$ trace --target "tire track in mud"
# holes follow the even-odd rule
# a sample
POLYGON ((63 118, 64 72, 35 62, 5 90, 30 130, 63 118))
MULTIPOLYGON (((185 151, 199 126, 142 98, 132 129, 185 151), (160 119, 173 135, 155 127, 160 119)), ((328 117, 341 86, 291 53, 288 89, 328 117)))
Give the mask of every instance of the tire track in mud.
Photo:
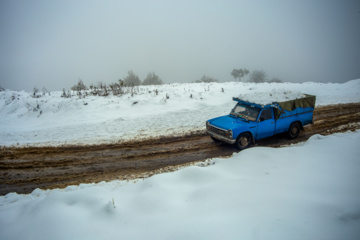
MULTIPOLYGON (((40 147, 9 148, 5 147, 0 149, 0 195, 4 195, 10 192, 29 193, 38 188, 46 189, 61 188, 71 185, 77 185, 81 183, 89 183, 116 180, 128 180, 147 177, 161 172, 174 171, 180 167, 188 165, 211 158, 231 156, 236 150, 233 146, 221 143, 214 143, 203 130, 183 137, 165 137, 158 139, 150 139, 137 142, 129 142, 118 144, 109 144, 86 146, 40 147)), ((315 134, 328 134, 353 130, 360 128, 360 103, 354 103, 317 107, 314 112, 314 124, 306 126, 299 137, 293 140, 289 140, 282 134, 266 139, 258 141, 255 146, 279 147, 304 141, 315 134)))

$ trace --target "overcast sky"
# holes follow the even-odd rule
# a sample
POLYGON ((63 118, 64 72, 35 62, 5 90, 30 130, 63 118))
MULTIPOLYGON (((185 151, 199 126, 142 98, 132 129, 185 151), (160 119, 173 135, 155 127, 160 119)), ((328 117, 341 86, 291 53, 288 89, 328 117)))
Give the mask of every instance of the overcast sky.
POLYGON ((308 81, 331 82, 343 82, 360 78, 360 0, 248 0, 190 1, 150 0, 146 1, 120 0, 113 1, 85 0, 0 0, 0 86, 14 90, 28 90, 45 87, 49 90, 57 90, 68 89, 82 79, 86 85, 100 82, 111 83, 127 76, 127 72, 131 70, 143 80, 149 72, 155 72, 165 82, 191 82, 201 78, 204 74, 216 78, 220 81, 234 80, 230 74, 233 68, 247 68, 251 70, 262 70, 266 72, 268 79, 279 78, 283 81, 298 82, 308 81))

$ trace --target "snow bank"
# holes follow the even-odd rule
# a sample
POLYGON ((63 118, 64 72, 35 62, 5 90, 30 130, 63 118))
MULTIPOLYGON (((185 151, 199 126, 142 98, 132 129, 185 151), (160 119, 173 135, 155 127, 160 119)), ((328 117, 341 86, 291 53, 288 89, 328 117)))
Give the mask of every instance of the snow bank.
POLYGON ((275 149, 258 147, 245 150, 227 159, 214 159, 205 164, 185 168, 176 172, 162 174, 143 180, 132 182, 117 181, 106 183, 72 186, 62 190, 41 191, 37 190, 28 195, 9 194, 0 198, 0 239, 54 239, 134 239, 262 239, 291 240, 304 239, 351 240, 360 239, 360 162, 359 153, 360 131, 353 133, 345 133, 328 136, 315 135, 306 142, 295 146, 275 149))
POLYGON ((0 146, 48 145, 112 143, 122 141, 152 137, 181 135, 193 131, 204 130, 204 124, 206 120, 229 113, 235 104, 232 98, 241 95, 257 102, 272 103, 277 95, 286 98, 293 98, 296 94, 303 93, 317 95, 316 106, 323 105, 354 102, 360 102, 360 79, 341 84, 307 83, 265 83, 261 84, 230 82, 224 83, 207 83, 167 84, 159 86, 143 86, 136 89, 136 94, 129 92, 121 96, 96 97, 90 96, 83 98, 61 98, 62 92, 53 92, 40 98, 33 98, 31 93, 7 91, 0 92, 0 146))

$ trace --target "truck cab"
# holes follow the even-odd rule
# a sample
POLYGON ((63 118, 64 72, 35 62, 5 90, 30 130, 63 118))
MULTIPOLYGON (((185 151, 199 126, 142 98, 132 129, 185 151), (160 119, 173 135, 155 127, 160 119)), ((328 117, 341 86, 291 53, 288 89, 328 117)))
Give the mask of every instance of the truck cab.
POLYGON ((315 96, 305 95, 304 98, 281 102, 272 102, 274 103, 264 105, 246 101, 237 98, 233 98, 237 103, 228 115, 223 116, 211 119, 206 122, 206 131, 214 141, 220 141, 235 145, 238 149, 242 150, 259 139, 267 138, 279 133, 286 132, 288 133, 289 138, 295 138, 299 135, 300 131, 304 126, 313 122, 313 114, 315 103, 315 96))

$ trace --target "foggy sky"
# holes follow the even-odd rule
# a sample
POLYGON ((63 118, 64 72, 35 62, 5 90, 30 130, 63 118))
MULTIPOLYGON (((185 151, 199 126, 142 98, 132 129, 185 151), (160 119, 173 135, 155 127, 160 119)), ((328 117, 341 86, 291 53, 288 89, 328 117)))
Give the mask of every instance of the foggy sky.
POLYGON ((118 0, 114 1, 84 0, 0 0, 0 87, 16 90, 28 90, 45 87, 49 90, 68 89, 82 79, 86 85, 99 82, 112 83, 127 76, 127 72, 131 70, 143 80, 148 72, 155 72, 165 82, 191 82, 201 78, 204 74, 216 78, 220 81, 234 80, 230 74, 233 68, 245 68, 265 71, 269 79, 276 77, 283 81, 298 82, 310 81, 327 82, 343 82, 360 78, 360 0, 273 0, 243 1, 239 0, 201 1, 152 0, 144 1, 118 0))

